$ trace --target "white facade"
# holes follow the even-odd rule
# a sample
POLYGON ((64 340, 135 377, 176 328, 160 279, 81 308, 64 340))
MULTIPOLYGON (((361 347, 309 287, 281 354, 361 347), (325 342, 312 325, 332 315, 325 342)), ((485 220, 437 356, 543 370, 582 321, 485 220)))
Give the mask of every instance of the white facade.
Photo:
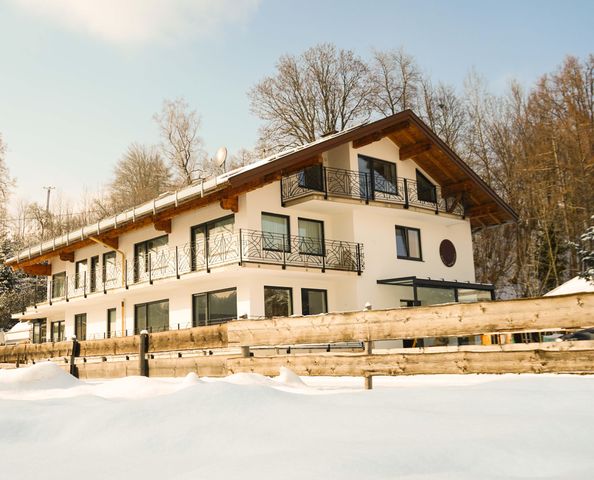
MULTIPOLYGON (((292 288, 292 314, 303 315, 302 289, 325 290, 327 297, 326 311, 360 310, 368 302, 375 308, 399 307, 403 300, 413 300, 412 287, 378 284, 378 280, 411 277, 441 279, 452 282, 475 282, 470 221, 461 215, 442 211, 436 213, 431 205, 409 205, 406 209, 401 203, 338 197, 317 192, 294 199, 281 199, 281 181, 276 181, 239 195, 237 213, 224 209, 217 202, 173 216, 166 246, 151 278, 134 270, 140 264, 134 248, 138 243, 167 234, 150 225, 122 233, 119 237, 115 271, 104 273, 103 254, 112 250, 104 245, 94 244, 74 251, 74 263, 51 257, 51 275, 66 272, 68 291, 54 296, 51 302, 42 302, 29 308, 20 320, 44 320, 48 326, 41 334, 52 339, 52 322, 64 321, 63 339, 75 335, 75 315, 86 314, 86 338, 102 338, 108 335, 130 335, 138 327, 136 305, 168 299, 169 329, 186 328, 194 324, 193 294, 236 288, 236 317, 259 318, 266 316, 264 286, 292 288), (191 244, 191 228, 205 223, 234 214, 233 232, 224 234, 209 247, 212 255, 209 272, 201 259, 193 272, 190 259, 200 248, 191 244), (269 252, 262 248, 263 212, 289 217, 292 252, 269 252), (324 258, 298 255, 303 239, 299 238, 299 218, 323 222, 324 258), (421 258, 416 260, 397 258, 396 225, 420 231, 421 258), (452 266, 446 266, 440 255, 440 243, 447 239, 455 245, 456 259, 452 266), (74 284, 76 261, 87 260, 87 273, 74 284), (94 256, 99 257, 92 286, 90 264, 94 256), (109 309, 115 309, 115 326, 107 327, 109 309), (226 246, 224 256, 212 252, 221 242, 226 246), (296 265, 281 258, 297 256, 296 265)), ((323 165, 330 169, 336 168, 359 172, 359 156, 363 155, 395 165, 397 178, 415 179, 418 170, 433 183, 438 184, 411 159, 400 160, 398 146, 386 138, 358 149, 347 143, 323 153, 323 165)), ((48 281, 48 294, 53 293, 48 281)))

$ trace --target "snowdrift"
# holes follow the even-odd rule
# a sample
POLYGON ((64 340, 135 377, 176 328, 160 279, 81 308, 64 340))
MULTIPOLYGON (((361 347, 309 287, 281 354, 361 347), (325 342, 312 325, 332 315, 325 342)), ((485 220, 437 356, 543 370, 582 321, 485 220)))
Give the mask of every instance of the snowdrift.
POLYGON ((594 434, 591 428, 594 380, 592 376, 517 375, 489 376, 433 376, 377 379, 375 391, 361 391, 362 379, 301 379, 286 369, 273 379, 253 374, 234 375, 225 379, 200 379, 194 374, 176 380, 133 377, 101 382, 79 382, 54 365, 44 364, 12 371, 0 371, 0 458, 3 478, 31 479, 62 479, 74 473, 86 479, 152 479, 305 479, 309 478, 372 479, 458 479, 551 478, 591 479, 594 466, 594 434))

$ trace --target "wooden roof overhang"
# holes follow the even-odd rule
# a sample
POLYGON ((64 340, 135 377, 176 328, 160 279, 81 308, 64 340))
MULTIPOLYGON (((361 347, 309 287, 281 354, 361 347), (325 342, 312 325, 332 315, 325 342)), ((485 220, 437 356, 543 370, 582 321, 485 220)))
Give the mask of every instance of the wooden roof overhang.
POLYGON ((516 221, 518 216, 495 192, 409 109, 389 117, 343 131, 296 149, 225 175, 215 182, 215 187, 180 201, 175 192, 175 201, 157 210, 153 207, 152 213, 130 217, 129 211, 114 217, 112 226, 101 229, 92 225, 82 228, 78 238, 45 248, 48 242, 21 253, 6 263, 15 269, 21 269, 32 274, 50 275, 51 271, 45 263, 53 257, 73 258, 72 252, 99 241, 117 248, 117 238, 124 233, 151 225, 160 230, 166 231, 171 228, 170 219, 182 213, 219 201, 222 208, 237 211, 239 195, 279 180, 282 176, 321 162, 324 153, 350 141, 355 149, 387 137, 400 148, 400 159, 414 158, 415 162, 441 185, 443 197, 457 197, 464 205, 473 228, 477 228, 516 221), (125 219, 118 221, 120 215, 125 219))

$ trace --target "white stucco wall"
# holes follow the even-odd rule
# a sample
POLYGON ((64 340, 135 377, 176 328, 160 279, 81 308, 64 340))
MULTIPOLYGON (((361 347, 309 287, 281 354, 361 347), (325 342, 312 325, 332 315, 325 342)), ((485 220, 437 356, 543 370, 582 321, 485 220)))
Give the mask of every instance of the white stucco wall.
MULTIPOLYGON (((235 229, 261 230, 261 213, 267 212, 290 216, 291 235, 298 235, 298 221, 299 217, 323 221, 325 239, 363 243, 366 267, 360 276, 353 272, 322 272, 316 268, 283 268, 275 265, 235 265, 212 269, 210 273, 198 272, 171 279, 156 280, 153 285, 133 285, 129 288, 91 294, 86 298, 72 298, 69 302, 57 301, 51 306, 46 304, 28 312, 25 318, 43 318, 66 321, 65 335, 69 337, 74 334, 74 314, 87 313, 87 337, 102 336, 106 330, 108 308, 117 308, 117 332, 122 331, 122 307, 124 312, 123 328, 131 332, 134 327, 134 305, 164 299, 169 299, 170 328, 187 327, 192 319, 192 294, 237 287, 237 316, 260 317, 264 315, 264 285, 293 288, 293 314, 301 314, 301 288, 327 289, 329 311, 360 310, 367 301, 375 308, 398 307, 401 299, 411 299, 410 289, 376 284, 381 279, 411 276, 463 281, 475 281, 470 222, 447 214, 436 215, 433 211, 382 205, 373 202, 367 206, 363 201, 309 200, 283 207, 280 198, 280 181, 239 196, 239 210, 235 215, 235 229), (397 259, 395 225, 417 228, 421 230, 422 261, 397 259), (439 257, 439 244, 444 239, 452 240, 457 252, 457 260, 454 266, 446 267, 439 257)), ((414 179, 416 166, 413 160, 400 160, 397 146, 386 139, 355 150, 347 144, 324 154, 325 166, 358 170, 358 153, 396 163, 397 176, 414 179)), ((217 203, 173 217, 169 246, 182 246, 190 242, 190 227, 231 214, 217 203)), ((120 235, 119 248, 132 260, 136 243, 165 234, 150 226, 120 235)), ((75 261, 100 255, 110 250, 100 245, 91 245, 75 252, 75 261)), ((56 258, 51 261, 53 274, 65 270, 70 278, 74 276, 75 263, 64 262, 56 258)))

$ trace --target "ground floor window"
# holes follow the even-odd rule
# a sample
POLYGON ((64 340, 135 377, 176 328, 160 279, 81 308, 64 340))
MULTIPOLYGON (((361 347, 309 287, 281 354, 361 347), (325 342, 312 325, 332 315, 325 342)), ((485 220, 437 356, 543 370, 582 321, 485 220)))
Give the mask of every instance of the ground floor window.
POLYGON ((75 320, 75 335, 77 340, 81 341, 86 340, 87 320, 87 316, 86 312, 81 314, 76 314, 74 318, 75 320))
POLYGON ((38 344, 47 341, 47 321, 44 317, 44 319, 39 319, 32 322, 32 343, 38 344))
POLYGON ((164 331, 169 329, 169 300, 161 300, 159 301, 151 302, 135 305, 135 333, 137 334, 143 330, 147 330, 150 332, 155 332, 164 331))
POLYGON ((52 321, 51 324, 51 341, 54 342, 59 342, 64 340, 64 333, 65 323, 62 319, 61 321, 52 321))
POLYGON ((197 294, 193 295, 193 326, 202 326, 220 324, 237 318, 237 292, 235 287, 229 289, 221 290, 197 294))
POLYGON ((116 335, 116 308, 111 308, 107 310, 107 338, 115 337, 116 335))
POLYGON ((302 315, 314 315, 328 312, 327 301, 327 291, 319 289, 301 289, 302 305, 302 315))
POLYGON ((287 316, 292 315, 293 311, 292 289, 287 287, 265 286, 264 289, 265 311, 265 316, 268 318, 278 316, 287 316))

